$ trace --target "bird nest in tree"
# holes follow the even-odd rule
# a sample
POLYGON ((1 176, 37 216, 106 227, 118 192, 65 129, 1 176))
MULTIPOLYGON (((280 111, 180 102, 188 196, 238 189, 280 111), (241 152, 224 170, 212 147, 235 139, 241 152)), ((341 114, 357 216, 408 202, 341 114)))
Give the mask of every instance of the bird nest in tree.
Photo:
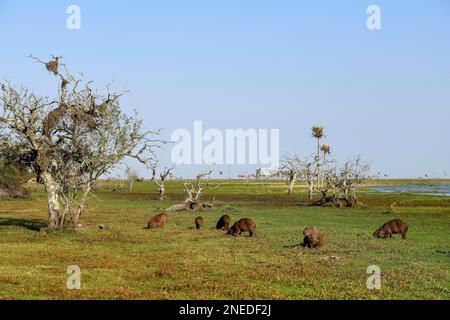
POLYGON ((330 153, 331 149, 331 146, 326 144, 325 144, 321 146, 321 150, 326 153, 330 153))
POLYGON ((46 63, 45 65, 48 71, 51 72, 55 75, 59 74, 58 73, 59 64, 57 59, 55 60, 53 60, 46 63))

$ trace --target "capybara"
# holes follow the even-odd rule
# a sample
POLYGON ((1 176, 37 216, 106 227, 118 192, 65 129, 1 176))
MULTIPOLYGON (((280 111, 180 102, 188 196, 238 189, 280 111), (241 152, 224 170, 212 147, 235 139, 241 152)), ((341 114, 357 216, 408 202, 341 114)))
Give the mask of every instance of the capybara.
POLYGON ((217 223, 216 228, 218 230, 229 230, 229 226, 231 219, 228 215, 223 215, 217 223))
POLYGON ((394 234, 401 234, 403 239, 406 239, 406 237, 408 230, 408 224, 399 219, 395 219, 388 222, 374 232, 373 236, 376 238, 392 238, 393 233, 394 234))
POLYGON ((256 236, 256 225, 254 221, 250 219, 246 218, 245 218, 238 221, 229 229, 228 234, 229 235, 237 236, 241 235, 242 232, 249 232, 250 237, 255 236, 256 236))
POLYGON ((161 213, 152 217, 148 223, 148 229, 154 229, 163 228, 166 223, 168 218, 167 214, 163 213, 161 213))
POLYGON ((313 248, 322 247, 324 244, 324 235, 322 231, 318 228, 314 226, 311 226, 306 228, 303 232, 304 238, 303 242, 303 246, 309 248, 313 248))
POLYGON ((201 227, 202 227, 204 223, 204 219, 201 217, 197 217, 195 220, 195 226, 197 230, 201 229, 201 227))

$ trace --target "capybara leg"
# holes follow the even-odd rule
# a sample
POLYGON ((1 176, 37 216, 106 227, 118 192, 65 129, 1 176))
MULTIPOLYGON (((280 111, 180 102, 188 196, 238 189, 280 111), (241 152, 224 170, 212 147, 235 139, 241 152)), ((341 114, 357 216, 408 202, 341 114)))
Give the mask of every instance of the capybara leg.
POLYGON ((407 237, 406 233, 403 233, 402 235, 402 239, 404 239, 404 241, 407 237))

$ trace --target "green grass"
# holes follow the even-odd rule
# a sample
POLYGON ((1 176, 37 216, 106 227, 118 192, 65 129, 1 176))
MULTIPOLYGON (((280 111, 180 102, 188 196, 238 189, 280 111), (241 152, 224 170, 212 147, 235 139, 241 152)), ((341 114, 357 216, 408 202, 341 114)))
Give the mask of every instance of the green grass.
POLYGON ((0 201, 0 299, 450 299, 450 202, 449 198, 367 192, 361 197, 365 207, 357 209, 339 209, 304 206, 305 196, 302 186, 298 186, 293 200, 286 197, 286 185, 281 182, 247 182, 229 180, 220 182, 222 187, 205 194, 205 200, 217 199, 218 203, 216 211, 169 213, 169 221, 164 230, 150 231, 143 228, 158 207, 166 207, 183 199, 181 183, 171 182, 167 187, 170 200, 159 203, 154 187, 148 182, 136 183, 132 193, 122 192, 118 182, 103 182, 95 192, 96 198, 91 199, 88 213, 82 217, 83 228, 76 232, 52 232, 36 231, 45 225, 46 215, 45 195, 40 187, 31 186, 33 198, 29 200, 0 201), (258 237, 229 237, 223 232, 211 229, 221 215, 227 213, 235 220, 244 217, 252 218, 257 224, 258 237), (410 224, 410 230, 406 242, 396 235, 393 240, 375 239, 370 236, 376 228, 392 218, 402 218, 410 224), (325 248, 310 250, 296 246, 301 242, 303 228, 314 224, 325 231, 325 248), (382 271, 382 291, 371 291, 366 288, 366 268, 371 265, 378 265, 382 271), (81 267, 82 289, 78 291, 66 290, 67 268, 71 264, 81 267), (200 231, 193 230, 193 220, 200 214, 206 219, 206 228, 200 231), (97 229, 100 224, 106 224, 110 230, 104 231, 97 229), (388 209, 391 202, 397 203, 394 211, 388 209), (331 256, 338 256, 341 260, 332 260, 331 256))

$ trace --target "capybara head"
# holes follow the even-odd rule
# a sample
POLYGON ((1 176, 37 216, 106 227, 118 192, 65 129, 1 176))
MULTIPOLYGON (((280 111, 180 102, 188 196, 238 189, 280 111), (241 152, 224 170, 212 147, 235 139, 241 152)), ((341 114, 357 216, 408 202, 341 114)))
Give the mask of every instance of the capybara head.
POLYGON ((373 234, 373 237, 377 238, 381 238, 385 237, 385 231, 381 228, 377 229, 373 234))
POLYGON ((256 225, 254 221, 248 218, 243 218, 236 222, 230 229, 227 234, 230 235, 239 235, 243 232, 249 232, 250 237, 251 236, 256 236, 256 225))
POLYGON ((235 225, 234 225, 228 229, 227 235, 233 235, 237 233, 237 229, 235 225))
POLYGON ((203 225, 204 223, 204 219, 202 217, 198 217, 195 219, 195 223, 196 229, 200 229, 203 225))
POLYGON ((219 220, 217 223, 216 228, 218 230, 228 230, 231 219, 228 215, 223 215, 219 220))
POLYGON ((324 235, 322 231, 318 228, 314 226, 312 226, 307 228, 303 231, 304 237, 303 245, 306 247, 313 248, 320 247, 324 245, 324 235))

